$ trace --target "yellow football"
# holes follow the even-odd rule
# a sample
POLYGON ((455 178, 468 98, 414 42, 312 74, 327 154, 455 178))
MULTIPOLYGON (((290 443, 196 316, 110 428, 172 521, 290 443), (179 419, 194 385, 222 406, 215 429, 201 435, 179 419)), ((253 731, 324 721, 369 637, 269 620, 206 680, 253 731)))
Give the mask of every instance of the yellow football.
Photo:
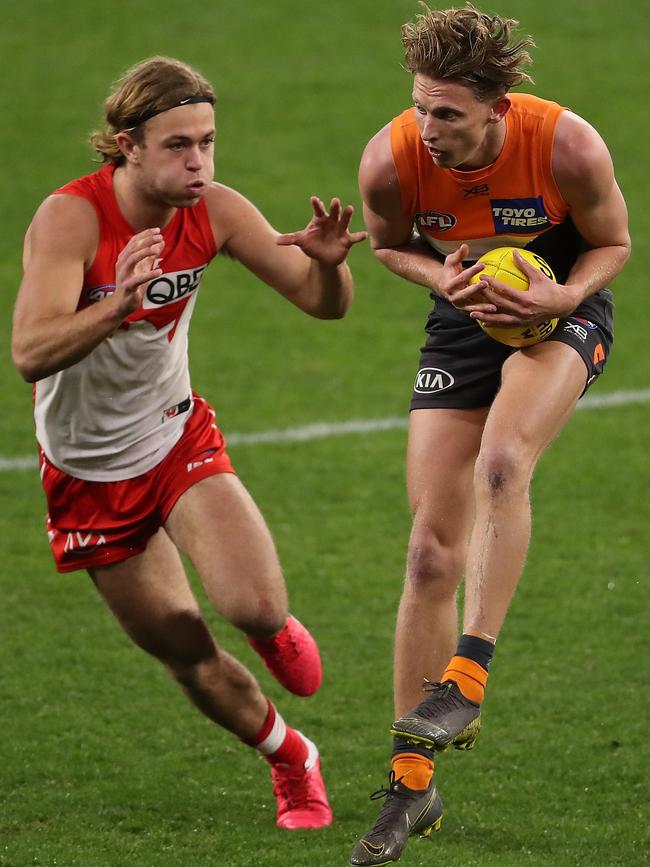
MULTIPOLYGON (((550 266, 541 256, 523 248, 502 247, 489 251, 477 260, 485 265, 482 272, 472 278, 469 283, 479 283, 483 274, 495 278, 520 291, 527 291, 529 287, 528 277, 521 271, 514 260, 513 254, 516 250, 524 259, 551 279, 555 281, 555 276, 550 266)), ((477 320, 481 328, 492 338, 504 344, 515 347, 523 347, 533 345, 541 341, 551 334, 558 322, 557 317, 534 325, 507 327, 490 327, 477 320)))

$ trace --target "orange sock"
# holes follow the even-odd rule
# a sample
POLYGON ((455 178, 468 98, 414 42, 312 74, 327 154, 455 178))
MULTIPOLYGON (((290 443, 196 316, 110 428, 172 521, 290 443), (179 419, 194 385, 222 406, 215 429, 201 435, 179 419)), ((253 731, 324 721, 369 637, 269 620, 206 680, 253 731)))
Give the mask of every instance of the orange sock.
POLYGON ((478 704, 483 701, 485 688, 489 673, 475 661, 462 656, 454 656, 449 663, 440 681, 452 680, 456 682, 460 690, 466 698, 478 704))
POLYGON ((399 753, 393 757, 391 765, 394 772, 396 780, 400 780, 403 785, 416 790, 425 789, 428 787, 434 772, 434 762, 421 755, 413 753, 399 753))

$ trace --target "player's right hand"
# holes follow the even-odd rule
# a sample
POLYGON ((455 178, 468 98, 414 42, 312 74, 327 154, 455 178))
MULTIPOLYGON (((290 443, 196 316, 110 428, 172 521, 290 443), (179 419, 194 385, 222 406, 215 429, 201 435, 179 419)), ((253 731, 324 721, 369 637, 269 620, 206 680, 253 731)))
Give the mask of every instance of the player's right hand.
POLYGON ((469 313, 473 312, 492 313, 497 310, 493 303, 487 303, 481 291, 486 288, 486 284, 480 282, 469 285, 470 279, 481 272, 484 267, 482 263, 477 262, 468 268, 463 268, 463 262, 469 254, 469 248, 467 244, 461 244, 457 250, 447 256, 444 263, 439 283, 440 294, 448 299, 453 306, 469 313))
POLYGON ((281 246, 295 245, 301 248, 306 255, 323 263, 336 267, 344 261, 351 247, 367 238, 369 234, 365 231, 350 233, 349 226, 354 210, 351 204, 342 209, 340 199, 332 198, 329 213, 320 198, 312 195, 311 200, 313 215, 307 227, 301 231, 279 235, 276 239, 276 243, 281 246))
POLYGON ((144 293, 149 282, 162 274, 162 269, 154 267, 162 252, 164 245, 164 240, 159 228, 150 228, 136 234, 128 241, 116 260, 115 281, 116 286, 113 298, 119 314, 124 318, 141 307, 144 293))

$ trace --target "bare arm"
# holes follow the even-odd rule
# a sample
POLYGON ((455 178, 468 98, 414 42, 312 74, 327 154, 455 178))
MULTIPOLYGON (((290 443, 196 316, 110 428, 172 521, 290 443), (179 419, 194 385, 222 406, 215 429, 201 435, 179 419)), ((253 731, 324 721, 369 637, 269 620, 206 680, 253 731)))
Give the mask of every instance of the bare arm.
POLYGON ((24 256, 24 274, 14 310, 12 341, 13 362, 25 380, 34 382, 75 364, 87 355, 104 339, 115 331, 130 312, 140 306, 146 283, 161 272, 150 270, 150 257, 160 254, 162 238, 158 230, 148 230, 135 236, 120 254, 116 268, 116 289, 110 296, 79 311, 77 307, 86 269, 92 263, 98 242, 98 226, 93 207, 82 198, 71 196, 52 196, 43 203, 37 212, 26 237, 24 256))
POLYGON ((554 144, 553 169, 560 192, 569 204, 573 221, 581 235, 592 248, 580 255, 569 275, 566 286, 577 306, 582 300, 610 283, 622 269, 630 254, 631 244, 628 229, 627 209, 621 192, 616 182, 611 157, 601 137, 589 124, 571 112, 564 112, 559 119, 554 144))
POLYGON ((469 252, 468 246, 463 245, 443 261, 436 257, 434 251, 413 232, 413 215, 403 213, 400 187, 392 156, 390 141, 390 125, 387 125, 370 140, 363 153, 359 173, 359 182, 363 203, 364 220, 369 230, 373 252, 386 267, 398 276, 427 288, 461 308, 471 310, 494 310, 494 305, 471 304, 471 299, 476 297, 483 284, 473 285, 471 289, 466 289, 469 279, 483 268, 479 264, 463 270, 462 262, 469 252))
POLYGON ((490 278, 484 278, 499 293, 487 292, 487 296, 498 304, 499 312, 494 315, 477 316, 488 325, 506 326, 541 321, 551 316, 567 316, 587 297, 607 285, 622 269, 630 253, 631 247, 625 202, 615 179, 611 157, 600 135, 585 121, 567 110, 559 118, 554 142, 553 170, 559 190, 569 205, 574 224, 590 248, 579 255, 564 285, 554 283, 517 256, 519 267, 529 276, 530 292, 520 293, 490 278))
POLYGON ((378 259, 392 272, 405 279, 436 291, 443 265, 414 233, 412 215, 403 213, 400 187, 390 148, 390 125, 387 125, 370 140, 363 153, 359 171, 359 184, 363 202, 364 221, 369 230, 372 249, 378 259))
POLYGON ((307 227, 302 231, 281 236, 247 199, 232 189, 216 183, 206 197, 217 245, 243 264, 258 277, 306 313, 321 319, 341 318, 345 313, 353 300, 353 283, 351 274, 345 260, 351 246, 367 237, 365 232, 351 233, 347 230, 354 210, 349 206, 343 209, 337 199, 332 200, 329 214, 318 197, 312 197, 313 216, 307 227))

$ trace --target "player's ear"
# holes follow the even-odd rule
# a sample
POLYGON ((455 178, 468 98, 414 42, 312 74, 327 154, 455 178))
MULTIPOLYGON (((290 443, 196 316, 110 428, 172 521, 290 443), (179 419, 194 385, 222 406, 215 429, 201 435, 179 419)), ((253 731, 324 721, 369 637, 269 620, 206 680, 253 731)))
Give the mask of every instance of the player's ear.
POLYGON ((490 122, 494 124, 500 122, 505 117, 511 106, 511 101, 507 95, 504 95, 495 100, 491 107, 490 122))
POLYGON ((115 141, 121 152, 128 162, 136 163, 139 162, 139 152, 140 148, 138 144, 134 139, 129 132, 122 131, 117 133, 115 136, 115 141))

